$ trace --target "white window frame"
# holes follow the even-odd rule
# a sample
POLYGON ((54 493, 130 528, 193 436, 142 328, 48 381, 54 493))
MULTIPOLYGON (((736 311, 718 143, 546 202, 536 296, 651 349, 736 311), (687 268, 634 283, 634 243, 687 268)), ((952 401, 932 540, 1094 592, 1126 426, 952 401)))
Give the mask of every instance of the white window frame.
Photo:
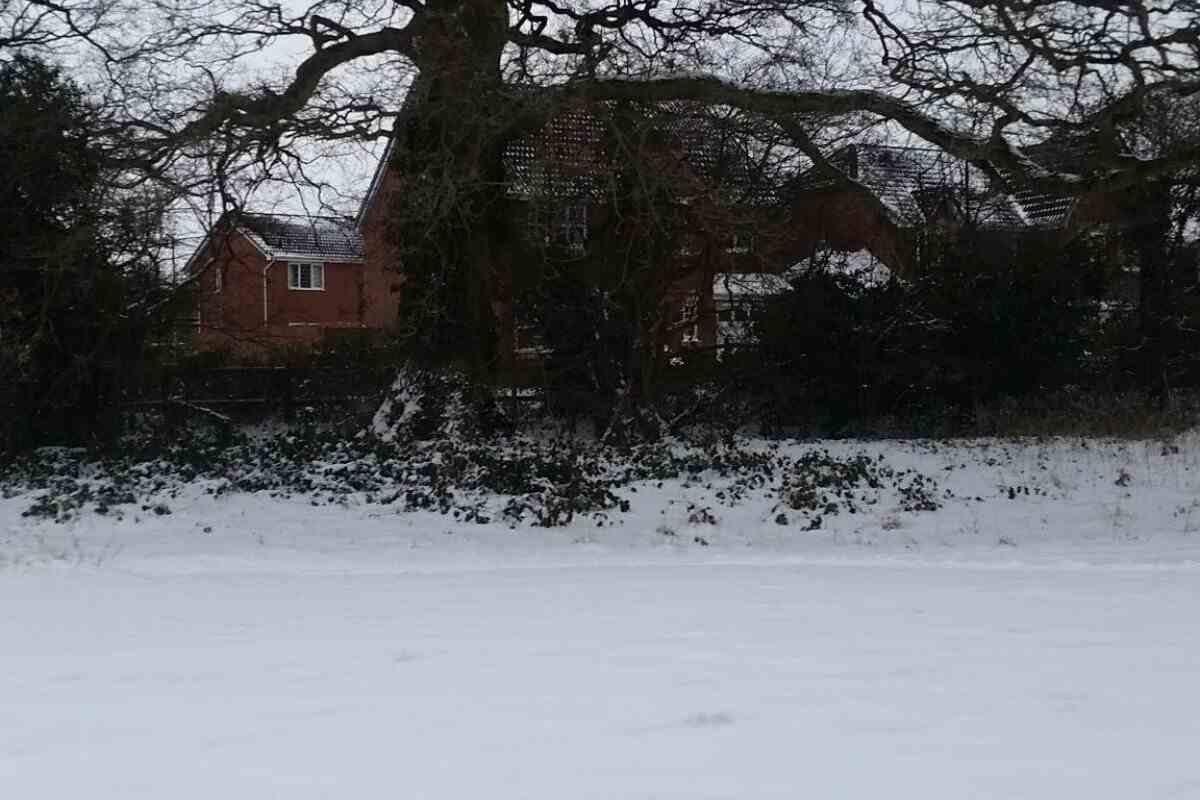
POLYGON ((288 289, 296 291, 325 291, 325 264, 320 262, 288 262, 288 289), (307 282, 308 286, 302 285, 307 282))

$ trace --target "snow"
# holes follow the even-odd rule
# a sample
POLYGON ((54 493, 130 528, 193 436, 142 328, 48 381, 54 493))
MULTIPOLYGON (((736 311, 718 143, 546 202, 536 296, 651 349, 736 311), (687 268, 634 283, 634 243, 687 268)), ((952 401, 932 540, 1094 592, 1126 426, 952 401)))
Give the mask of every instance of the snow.
POLYGON ((690 524, 686 508, 712 492, 699 483, 643 486, 629 515, 550 530, 462 524, 437 515, 405 514, 351 500, 343 508, 251 495, 212 497, 198 488, 173 504, 170 516, 83 517, 66 525, 20 517, 29 496, 0 500, 0 797, 796 798, 1200 798, 1200 697, 1194 681, 1200 657, 1200 440, 1193 434, 1171 442, 1070 441, 822 444, 835 452, 883 454, 894 466, 917 466, 954 493, 937 512, 909 513, 887 506, 830 518, 819 532, 778 525, 766 500, 712 508, 717 524, 690 524))
MULTIPOLYGON (((782 273, 716 273, 713 282, 713 293, 718 306, 743 298, 749 299, 766 298, 783 293, 792 288, 791 281, 813 267, 809 260, 803 260, 782 273)), ((890 271, 868 250, 833 252, 822 258, 818 268, 836 274, 851 276, 868 286, 885 283, 890 276, 890 271)))

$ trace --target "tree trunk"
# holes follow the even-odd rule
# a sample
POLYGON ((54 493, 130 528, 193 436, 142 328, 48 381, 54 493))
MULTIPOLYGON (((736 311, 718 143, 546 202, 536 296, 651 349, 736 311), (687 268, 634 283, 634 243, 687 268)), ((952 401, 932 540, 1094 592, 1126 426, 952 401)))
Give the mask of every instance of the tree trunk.
POLYGON ((1168 398, 1169 385, 1168 366, 1173 306, 1173 272, 1168 241, 1170 229, 1169 196, 1161 185, 1152 185, 1141 191, 1133 193, 1139 202, 1133 217, 1137 222, 1128 234, 1138 259, 1139 273, 1138 319, 1141 350, 1139 365, 1139 381, 1160 407, 1168 398))
POLYGON ((406 309, 420 320, 421 357, 437 362, 455 362, 473 378, 487 382, 494 378, 499 364, 498 313, 507 307, 510 257, 504 206, 505 180, 503 163, 508 105, 500 73, 500 58, 507 32, 507 14, 503 0, 450 0, 444 9, 432 6, 418 39, 418 75, 396 132, 396 150, 391 168, 397 172, 400 190, 390 213, 389 226, 400 253, 408 291, 422 307, 406 309))

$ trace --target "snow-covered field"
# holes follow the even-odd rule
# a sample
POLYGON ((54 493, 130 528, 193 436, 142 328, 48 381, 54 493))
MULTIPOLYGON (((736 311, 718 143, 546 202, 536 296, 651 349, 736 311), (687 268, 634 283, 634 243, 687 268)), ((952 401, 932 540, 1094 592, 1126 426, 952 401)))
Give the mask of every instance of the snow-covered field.
POLYGON ((938 512, 907 513, 886 505, 829 518, 818 532, 778 525, 767 501, 720 507, 701 484, 643 487, 628 514, 551 530, 465 525, 433 514, 401 514, 367 503, 313 507, 302 500, 193 492, 173 502, 171 515, 85 516, 65 524, 22 518, 29 496, 0 499, 0 797, 467 798, 1200 798, 1200 435, 1165 443, 1092 441, 830 444, 836 452, 865 451, 934 476, 952 493, 938 512), (689 523, 688 504, 711 505, 715 523, 689 523))

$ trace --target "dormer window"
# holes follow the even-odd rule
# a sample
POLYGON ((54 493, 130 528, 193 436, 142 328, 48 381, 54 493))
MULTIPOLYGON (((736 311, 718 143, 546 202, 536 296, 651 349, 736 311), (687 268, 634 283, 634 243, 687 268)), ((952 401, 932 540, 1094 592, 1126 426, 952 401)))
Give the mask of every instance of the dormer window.
POLYGON ((584 255, 589 232, 589 205, 585 202, 576 202, 552 208, 548 207, 536 209, 526 217, 526 230, 529 241, 536 245, 559 248, 568 255, 578 257, 584 255))
POLYGON ((952 191, 947 188, 938 187, 919 189, 912 192, 913 197, 928 221, 937 224, 957 223, 962 222, 964 216, 961 204, 952 191))
POLYGON ((292 290, 320 291, 325 289, 324 272, 324 264, 316 263, 293 262, 288 264, 288 287, 292 290))

